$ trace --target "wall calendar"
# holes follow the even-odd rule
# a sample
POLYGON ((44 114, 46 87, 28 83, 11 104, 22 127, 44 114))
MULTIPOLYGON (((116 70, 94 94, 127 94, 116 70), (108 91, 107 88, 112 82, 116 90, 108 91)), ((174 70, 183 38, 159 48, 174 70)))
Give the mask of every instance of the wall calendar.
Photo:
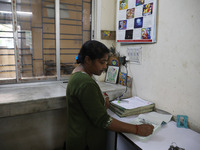
POLYGON ((156 24, 157 4, 157 0, 117 0, 117 21, 116 26, 117 24, 116 31, 116 40, 117 42, 126 43, 155 43, 156 41, 156 24))

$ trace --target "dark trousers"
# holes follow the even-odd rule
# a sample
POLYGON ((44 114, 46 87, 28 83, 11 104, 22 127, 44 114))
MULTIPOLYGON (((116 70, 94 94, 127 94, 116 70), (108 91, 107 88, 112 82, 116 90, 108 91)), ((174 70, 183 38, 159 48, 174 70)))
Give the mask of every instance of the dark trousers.
MULTIPOLYGON (((63 150, 66 150, 66 141, 64 144, 63 150)), ((86 146, 85 150, 89 150, 89 148, 90 147, 86 146)))
POLYGON ((85 150, 89 150, 89 148, 90 147, 86 146, 85 150))

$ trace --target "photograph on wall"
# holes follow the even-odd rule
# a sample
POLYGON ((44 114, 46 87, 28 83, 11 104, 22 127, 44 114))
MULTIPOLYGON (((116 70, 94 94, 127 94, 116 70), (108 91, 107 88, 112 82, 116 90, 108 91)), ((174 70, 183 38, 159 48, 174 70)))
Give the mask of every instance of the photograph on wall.
POLYGON ((129 8, 128 7, 128 0, 120 0, 119 5, 119 9, 121 10, 129 8))
POLYGON ((144 4, 144 0, 136 0, 136 6, 143 5, 144 4))
POLYGON ((126 19, 130 19, 134 18, 135 8, 130 8, 132 9, 127 9, 126 14, 126 19))
POLYGON ((139 17, 141 18, 135 18, 134 23, 134 28, 141 28, 143 25, 143 17, 139 17))
POLYGON ((150 3, 143 6, 143 16, 152 15, 153 9, 153 3, 150 3))
POLYGON ((126 86, 127 78, 127 74, 122 72, 119 73, 119 78, 118 83, 124 86, 126 86))
POLYGON ((141 38, 144 39, 151 39, 151 28, 142 28, 141 33, 141 38))
POLYGON ((119 30, 123 30, 127 28, 127 20, 120 20, 119 23, 119 30))
POLYGON ((125 37, 125 39, 132 39, 133 37, 133 30, 126 30, 125 37))
POLYGON ((117 0, 118 5, 117 12, 116 24, 117 28, 116 33, 116 40, 117 42, 126 43, 155 43, 156 41, 156 26, 157 6, 157 0, 117 0))
POLYGON ((107 72, 106 75, 106 80, 104 81, 111 83, 116 83, 117 81, 118 74, 119 70, 119 67, 115 66, 108 66, 107 72))

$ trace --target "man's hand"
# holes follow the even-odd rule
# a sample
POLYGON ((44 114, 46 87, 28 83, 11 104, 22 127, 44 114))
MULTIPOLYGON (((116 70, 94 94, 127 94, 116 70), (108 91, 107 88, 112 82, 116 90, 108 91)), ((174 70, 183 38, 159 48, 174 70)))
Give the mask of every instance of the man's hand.
POLYGON ((140 124, 142 125, 137 125, 138 128, 137 135, 142 136, 148 136, 153 133, 154 126, 149 124, 140 124))
POLYGON ((104 92, 105 105, 106 109, 109 108, 109 97, 106 92, 105 94, 104 92))

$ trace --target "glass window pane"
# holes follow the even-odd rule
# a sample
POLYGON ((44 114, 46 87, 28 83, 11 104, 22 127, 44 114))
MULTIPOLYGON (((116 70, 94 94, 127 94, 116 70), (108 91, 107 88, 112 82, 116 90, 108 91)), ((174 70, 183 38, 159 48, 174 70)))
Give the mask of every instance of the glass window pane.
POLYGON ((12 79, 16 79, 15 60, 14 49, 13 34, 12 17, 11 6, 11 2, 1 0, 0 3, 0 83, 7 83, 4 81, 12 79))
MULTIPOLYGON (((29 0, 17 0, 16 3, 17 25, 18 52, 20 61, 18 62, 19 66, 19 76, 22 80, 22 82, 30 82, 34 80, 52 80, 52 78, 56 80, 57 75, 56 70, 56 43, 55 22, 56 24, 55 15, 55 0, 50 0, 46 1, 42 0, 33 1, 29 0)), ((63 78, 68 77, 75 66, 75 58, 84 42, 90 39, 90 28, 91 4, 91 0, 60 0, 60 64, 61 68, 60 73, 63 78)), ((11 1, 5 0, 0 0, 0 80, 4 81, 9 78, 16 79, 15 59, 14 42, 12 22, 12 16, 11 1)))
POLYGON ((91 5, 91 1, 83 2, 85 1, 79 0, 72 0, 74 1, 66 0, 61 0, 60 3, 60 52, 61 78, 66 78, 69 76, 76 65, 76 61, 75 58, 77 55, 81 47, 84 42, 90 39, 90 26, 91 5))
POLYGON ((49 80, 49 76, 56 77, 56 64, 55 57, 56 59, 55 46, 55 5, 54 1, 43 1, 39 0, 35 1, 25 0, 17 0, 17 22, 19 27, 18 30, 18 37, 19 51, 21 62, 21 71, 20 69, 22 79, 28 79, 30 81, 36 79, 40 80, 45 79, 49 80))
POLYGON ((56 45, 55 28, 55 2, 52 0, 48 1, 43 1, 42 5, 43 5, 42 13, 43 17, 42 19, 43 33, 42 35, 43 39, 43 44, 42 42, 43 48, 43 55, 44 71, 44 75, 50 77, 48 76, 56 77, 57 73, 56 72, 56 45))

